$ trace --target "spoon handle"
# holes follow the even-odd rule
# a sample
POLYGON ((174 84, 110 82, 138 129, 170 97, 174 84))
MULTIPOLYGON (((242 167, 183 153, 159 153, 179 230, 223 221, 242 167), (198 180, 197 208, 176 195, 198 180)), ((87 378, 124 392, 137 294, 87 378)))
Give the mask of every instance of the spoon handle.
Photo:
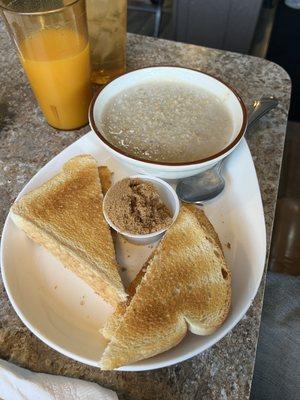
MULTIPOLYGON (((250 108, 248 112, 248 122, 247 129, 251 128, 261 117, 267 113, 272 109, 277 107, 278 103, 278 101, 274 96, 271 96, 267 97, 263 97, 259 100, 255 100, 250 108)), ((216 173, 220 174, 223 162, 224 161, 226 157, 225 157, 214 166, 210 169, 217 172, 216 173)))
POLYGON ((262 116, 278 105, 278 101, 275 97, 271 96, 269 97, 263 97, 259 100, 254 101, 252 107, 249 111, 248 122, 248 128, 252 127, 262 116))

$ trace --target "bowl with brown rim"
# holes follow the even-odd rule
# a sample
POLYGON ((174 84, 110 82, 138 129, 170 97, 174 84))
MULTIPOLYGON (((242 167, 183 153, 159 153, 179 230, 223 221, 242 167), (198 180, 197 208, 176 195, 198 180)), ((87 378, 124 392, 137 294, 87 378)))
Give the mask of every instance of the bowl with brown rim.
MULTIPOLYGON (((245 104, 235 89, 221 80, 208 74, 196 70, 179 67, 164 66, 162 67, 152 67, 136 70, 125 74, 115 79, 103 88, 100 93, 95 96, 90 106, 89 113, 89 119, 91 128, 108 151, 121 162, 133 168, 139 173, 151 175, 166 179, 178 179, 194 175, 213 167, 216 163, 226 157, 236 148, 243 137, 247 126, 247 112, 245 104), (185 83, 209 92, 218 98, 218 101, 222 102, 229 112, 232 123, 230 139, 226 145, 220 150, 202 159, 182 162, 177 162, 153 161, 145 158, 142 154, 137 156, 130 154, 123 148, 112 143, 108 138, 103 129, 102 119, 107 106, 113 98, 138 85, 146 84, 165 80, 177 83, 185 83)), ((176 140, 180 147, 180 135, 176 140)))

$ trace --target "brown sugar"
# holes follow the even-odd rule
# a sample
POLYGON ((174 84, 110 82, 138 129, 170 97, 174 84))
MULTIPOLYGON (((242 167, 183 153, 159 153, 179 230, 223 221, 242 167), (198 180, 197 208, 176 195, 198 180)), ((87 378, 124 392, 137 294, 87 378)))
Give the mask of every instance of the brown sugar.
POLYGON ((167 206, 163 203, 157 190, 150 182, 139 179, 134 179, 126 178, 114 185, 110 190, 106 198, 105 205, 105 210, 108 216, 115 226, 122 231, 134 234, 147 234, 158 231, 169 226, 172 221, 171 213, 167 206))

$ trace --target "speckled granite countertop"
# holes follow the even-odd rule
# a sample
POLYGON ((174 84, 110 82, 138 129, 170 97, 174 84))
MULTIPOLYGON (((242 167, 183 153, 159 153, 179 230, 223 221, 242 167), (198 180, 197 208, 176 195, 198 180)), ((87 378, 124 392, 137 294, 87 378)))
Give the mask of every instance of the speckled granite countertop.
MULTIPOLYGON (((0 278, 0 357, 35 371, 39 371, 91 380, 116 390, 125 399, 139 400, 148 399, 179 400, 206 399, 248 399, 250 391, 260 322, 265 276, 255 300, 244 318, 228 335, 212 348, 187 361, 168 368, 147 372, 132 373, 126 372, 102 372, 98 369, 81 364, 65 357, 46 346, 27 329, 18 318, 9 302, 0 278)), ((170 64, 195 68, 212 73, 235 86, 247 104, 263 95, 275 95, 280 101, 280 106, 261 120, 248 140, 254 160, 260 184, 263 200, 266 220, 268 244, 270 243, 282 156, 290 94, 290 81, 286 72, 276 65, 261 59, 184 44, 130 35, 128 43, 128 70, 149 65, 170 64)), ((56 154, 88 131, 88 127, 72 132, 59 132, 48 126, 37 106, 9 38, 0 22, 0 202, 0 216, 2 225, 9 208, 18 193, 27 181, 46 163, 56 154)))

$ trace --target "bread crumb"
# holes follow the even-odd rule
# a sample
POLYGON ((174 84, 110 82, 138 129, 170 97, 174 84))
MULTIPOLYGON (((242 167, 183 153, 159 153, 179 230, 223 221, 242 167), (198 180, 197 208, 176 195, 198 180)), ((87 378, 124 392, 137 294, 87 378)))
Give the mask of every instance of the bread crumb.
POLYGON ((228 249, 231 249, 231 245, 229 241, 228 243, 227 241, 226 246, 228 249))
POLYGON ((158 192, 152 183, 139 179, 135 179, 125 178, 112 187, 107 195, 105 203, 105 210, 108 216, 117 228, 124 232, 135 234, 147 234, 158 231, 169 226, 172 222, 172 218, 171 213, 167 206, 162 201, 158 192))
POLYGON ((127 270, 126 267, 121 267, 121 271, 123 272, 127 270))
POLYGON ((56 290, 58 286, 56 284, 54 287, 55 291, 56 290))

